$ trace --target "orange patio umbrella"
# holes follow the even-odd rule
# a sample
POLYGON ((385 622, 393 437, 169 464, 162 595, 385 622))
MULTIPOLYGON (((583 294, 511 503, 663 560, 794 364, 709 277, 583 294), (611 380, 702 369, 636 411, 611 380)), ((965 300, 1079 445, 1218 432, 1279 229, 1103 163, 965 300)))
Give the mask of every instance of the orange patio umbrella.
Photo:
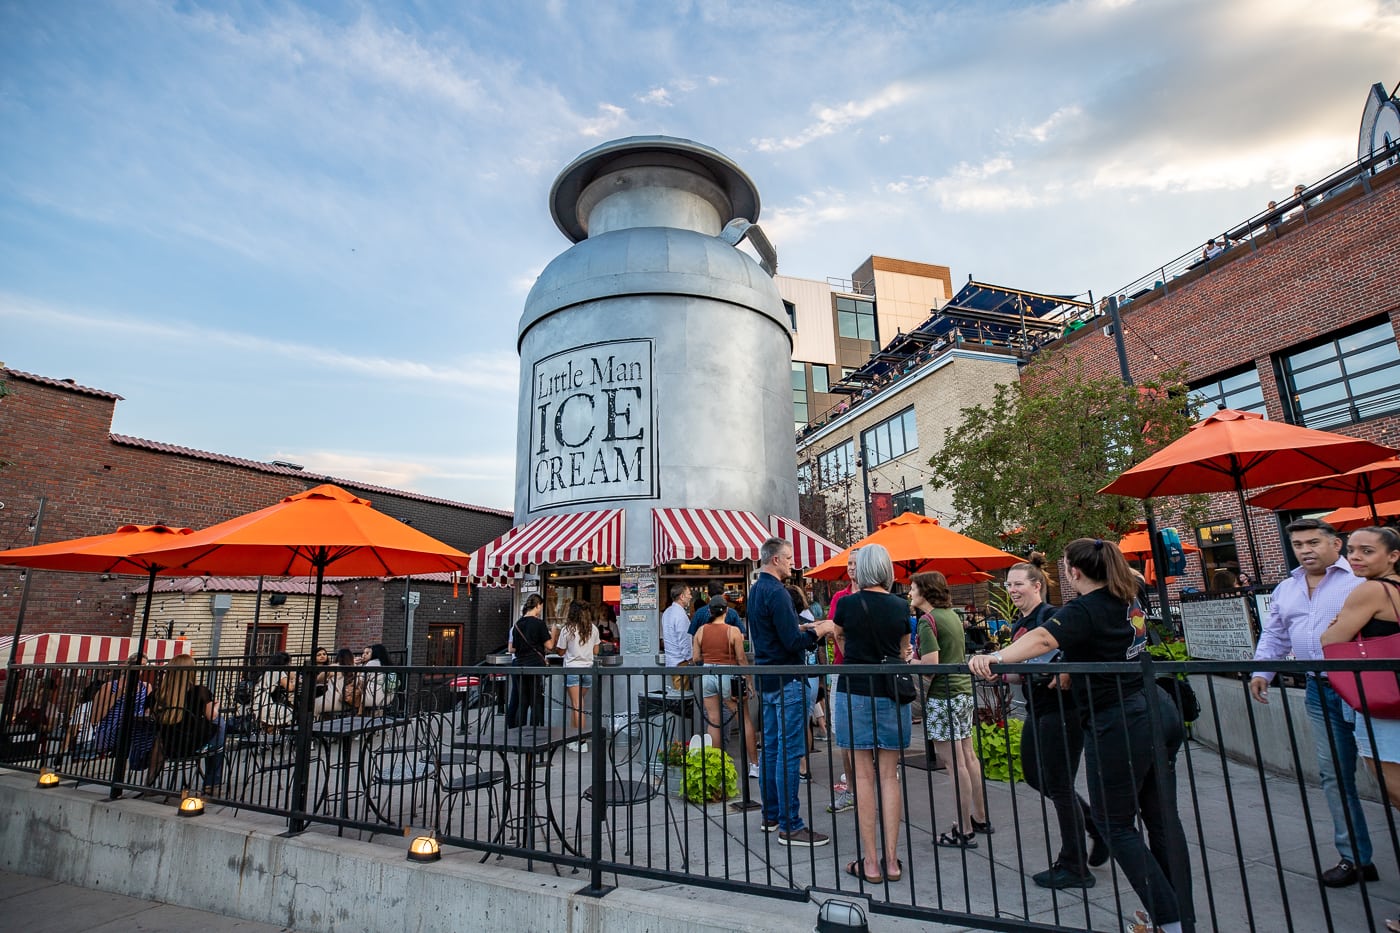
MULTIPOLYGON (((109 534, 84 537, 0 552, 0 565, 69 572, 92 573, 146 574, 149 578, 142 616, 138 644, 144 654, 155 581, 157 574, 173 572, 172 560, 140 553, 166 543, 186 540, 194 533, 188 528, 173 528, 163 525, 146 525, 126 524, 109 534)), ((114 765, 114 784, 123 780, 131 732, 131 722, 136 692, 136 677, 133 669, 127 678, 125 697, 125 714, 119 727, 114 765)), ((22 614, 17 620, 8 664, 13 665, 20 642, 23 620, 22 614)), ((6 698, 6 717, 8 713, 9 691, 6 698)), ((113 797, 121 791, 113 786, 113 797)))
POLYGON ((880 544, 889 551, 898 580, 905 583, 915 573, 927 571, 943 572, 950 582, 974 582, 979 579, 991 579, 988 571, 1007 568, 1022 560, 1018 557, 941 526, 936 520, 909 511, 880 525, 876 531, 805 574, 816 579, 833 580, 845 577, 847 560, 852 550, 870 544, 880 544))
POLYGON ((313 617, 312 645, 318 642, 322 582, 329 566, 342 576, 397 576, 461 570, 467 566, 468 555, 371 507, 370 502, 328 483, 288 497, 277 504, 221 523, 137 555, 144 559, 157 560, 193 575, 257 576, 313 576, 317 579, 313 617))
POLYGON ((1158 496, 1234 491, 1238 499, 1256 579, 1261 578, 1257 553, 1243 495, 1245 489, 1342 472, 1397 452, 1368 441, 1268 420, 1258 413, 1221 409, 1194 425, 1188 433, 1119 476, 1099 491, 1142 499, 1158 496))
POLYGON ((1381 518, 1391 518, 1400 516, 1400 499, 1379 503, 1372 506, 1340 508, 1323 516, 1323 520, 1339 532, 1347 532, 1377 524, 1381 518))
POLYGON ((1252 497, 1248 500, 1251 505, 1274 510, 1292 510, 1370 506, 1372 520, 1379 519, 1379 514, 1375 511, 1378 497, 1391 498, 1400 491, 1400 458, 1390 457, 1357 467, 1346 472, 1280 485, 1252 497))
MULTIPOLYGON (((1147 532, 1145 522, 1137 522, 1132 530, 1120 538, 1118 545, 1119 549, 1127 560, 1152 560, 1151 542, 1147 532)), ((1199 553, 1199 547, 1182 540, 1181 547, 1184 553, 1199 553)))

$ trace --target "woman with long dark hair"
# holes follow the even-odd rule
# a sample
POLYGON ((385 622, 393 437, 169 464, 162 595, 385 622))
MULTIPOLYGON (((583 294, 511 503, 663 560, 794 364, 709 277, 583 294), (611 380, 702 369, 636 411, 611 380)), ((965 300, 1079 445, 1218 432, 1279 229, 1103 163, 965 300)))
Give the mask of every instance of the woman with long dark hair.
MULTIPOLYGON (((1113 857, 1148 911, 1127 921, 1129 931, 1151 933, 1154 927, 1168 933, 1194 929, 1189 858, 1176 803, 1175 757, 1185 737, 1181 718, 1170 698, 1137 670, 1076 675, 1072 684, 1086 739, 1085 757, 1093 822, 1109 843, 1113 857), (1139 817, 1152 840, 1151 850, 1136 826, 1139 817)), ((1124 662, 1136 660, 1146 646, 1146 631, 1138 628, 1132 608, 1138 585, 1117 545, 1097 539, 1075 539, 1065 549, 1069 583, 1079 596, 1065 605, 1050 620, 998 652, 972 658, 969 665, 975 675, 991 680, 993 664, 1022 662, 1059 648, 1067 662, 1124 662)))
POLYGON ((600 644, 599 631, 593 620, 593 606, 577 599, 570 604, 564 623, 554 633, 555 650, 563 657, 565 691, 568 699, 571 732, 577 735, 577 749, 582 752, 589 748, 583 735, 584 717, 584 705, 593 677, 584 670, 592 668, 600 644))
MULTIPOLYGON (((1021 738, 1022 768, 1027 784, 1050 800, 1056 813, 1061 839, 1060 851, 1050 868, 1031 877, 1037 885, 1048 888, 1093 887, 1097 880, 1087 867, 1103 865, 1108 859, 1108 848, 1093 824, 1089 806, 1074 788, 1084 746, 1084 737, 1068 674, 1051 675, 1029 674, 1020 678, 1028 716, 1021 738), (1087 857, 1084 839, 1086 829, 1095 844, 1087 857)), ((1054 616, 1056 609, 1044 600, 1048 584, 1042 569, 1044 557, 1035 553, 1029 562, 1018 564, 1009 569, 1005 588, 1019 613, 1012 626, 1013 642, 1041 627, 1054 616)), ((1058 660, 1060 653, 1057 649, 1032 660, 1043 662, 1058 660)))

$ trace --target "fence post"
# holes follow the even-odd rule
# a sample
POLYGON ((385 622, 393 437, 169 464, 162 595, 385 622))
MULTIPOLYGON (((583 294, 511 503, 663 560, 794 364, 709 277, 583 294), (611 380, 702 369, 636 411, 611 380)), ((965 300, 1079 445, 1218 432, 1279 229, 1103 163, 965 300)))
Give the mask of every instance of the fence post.
POLYGON ((589 886, 580 893, 594 897, 601 897, 612 889, 602 884, 602 832, 604 812, 607 804, 605 786, 607 774, 605 765, 611 759, 612 749, 606 742, 608 738, 603 727, 603 681, 607 677, 609 693, 614 687, 610 674, 604 674, 602 668, 594 662, 595 683, 592 693, 590 739, 592 749, 591 762, 590 824, 591 834, 589 853, 589 886))
POLYGON ((289 817, 289 832, 294 834, 303 831, 310 821, 306 820, 308 791, 315 680, 314 652, 303 664, 300 678, 295 695, 296 711, 296 743, 293 776, 291 813, 289 817))

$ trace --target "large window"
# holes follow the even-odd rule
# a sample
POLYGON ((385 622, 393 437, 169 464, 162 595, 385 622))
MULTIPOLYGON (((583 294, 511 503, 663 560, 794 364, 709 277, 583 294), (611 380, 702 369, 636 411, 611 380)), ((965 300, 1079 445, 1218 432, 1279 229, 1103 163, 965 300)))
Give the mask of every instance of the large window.
POLYGON ((862 433, 862 442, 869 466, 873 467, 918 448, 914 410, 911 408, 862 433))
POLYGON ((893 509, 895 516, 909 512, 921 515, 925 514, 924 509, 924 500, 922 487, 916 487, 895 493, 893 499, 893 509))
POLYGON ((1212 592, 1232 589, 1238 586, 1239 562, 1232 523, 1227 522, 1197 527, 1197 541, 1200 548, 1206 590, 1212 592))
POLYGON ((797 332, 797 308, 795 303, 785 300, 782 301, 790 324, 790 328, 793 332, 797 332))
POLYGON ((818 483, 821 488, 829 487, 854 475, 854 446, 852 440, 846 442, 819 455, 818 460, 818 483))
POLYGON ((1282 355, 1277 359, 1281 380, 1287 389, 1290 421, 1321 430, 1357 422, 1400 410, 1400 352, 1389 320, 1384 318, 1282 355))
POLYGON ((829 371, 827 365, 817 364, 813 364, 811 368, 812 378, 812 388, 814 393, 829 393, 829 371))
POLYGON ((792 369, 791 382, 792 386, 795 416, 795 424, 799 429, 808 424, 808 400, 805 369, 805 365, 800 362, 791 362, 792 369))
POLYGON ((1221 376, 1212 381, 1191 387, 1190 392, 1191 398, 1199 403, 1200 414, 1203 418, 1222 407, 1244 411, 1256 412, 1267 417, 1265 402, 1257 368, 1252 365, 1244 369, 1221 376))
POLYGON ((844 297, 836 297, 838 335, 843 337, 874 341, 878 340, 874 303, 868 300, 844 297))

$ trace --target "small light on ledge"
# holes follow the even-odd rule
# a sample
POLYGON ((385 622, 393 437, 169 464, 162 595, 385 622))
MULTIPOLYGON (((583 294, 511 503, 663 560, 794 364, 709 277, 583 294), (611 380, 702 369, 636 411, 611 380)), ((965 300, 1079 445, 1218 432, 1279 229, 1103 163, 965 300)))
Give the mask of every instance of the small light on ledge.
POLYGON ((439 860, 441 856, 439 843, 431 833, 415 837, 410 844, 407 854, 407 860, 417 862, 434 862, 439 860))
POLYGON ((203 815, 205 808, 203 798, 186 790, 182 795, 178 810, 179 817, 194 817, 203 815))
POLYGON ((50 789, 58 786, 61 780, 59 774, 51 768, 43 768, 39 774, 36 787, 43 789, 50 789))

